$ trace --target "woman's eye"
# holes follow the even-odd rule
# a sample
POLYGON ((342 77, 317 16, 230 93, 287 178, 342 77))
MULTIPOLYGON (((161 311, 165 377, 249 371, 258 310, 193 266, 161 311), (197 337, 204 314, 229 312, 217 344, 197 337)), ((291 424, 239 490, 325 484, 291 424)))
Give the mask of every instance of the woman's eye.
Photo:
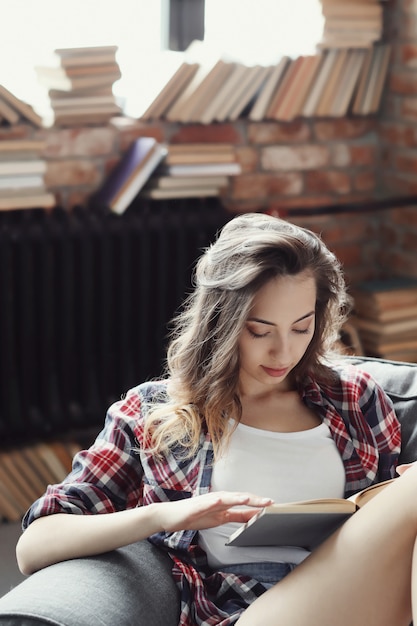
POLYGON ((305 328, 307 329, 293 329, 295 333, 300 334, 309 334, 310 332, 310 328, 305 328))
POLYGON ((248 331, 252 337, 257 338, 261 338, 267 336, 268 332, 260 333, 255 332, 253 329, 249 328, 248 327, 248 331))

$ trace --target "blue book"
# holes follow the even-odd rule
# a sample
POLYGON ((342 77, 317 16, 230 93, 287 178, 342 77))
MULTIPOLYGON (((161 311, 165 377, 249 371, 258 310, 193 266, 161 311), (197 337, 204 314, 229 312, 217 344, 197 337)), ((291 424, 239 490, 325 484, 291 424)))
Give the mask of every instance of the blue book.
POLYGON ((114 212, 120 214, 124 212, 138 194, 157 166, 167 154, 167 147, 151 137, 140 137, 134 141, 115 167, 110 173, 103 185, 94 198, 94 203, 110 208, 114 212))

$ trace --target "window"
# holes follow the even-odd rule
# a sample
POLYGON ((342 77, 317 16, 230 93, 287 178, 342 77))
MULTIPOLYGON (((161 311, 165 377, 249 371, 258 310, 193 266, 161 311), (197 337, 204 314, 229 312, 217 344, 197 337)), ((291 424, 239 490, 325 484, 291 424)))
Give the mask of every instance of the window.
POLYGON ((283 55, 294 56, 313 53, 317 43, 321 38, 324 21, 319 0, 205 0, 205 41, 227 51, 248 64, 274 64, 283 55))
MULTIPOLYGON (((156 94, 179 64, 182 53, 162 50, 168 38, 166 34, 169 0, 12 0, 1 0, 8 5, 3 12, 3 26, 0 47, 0 81, 17 96, 38 108, 48 99, 46 90, 38 82, 33 66, 47 64, 48 55, 55 48, 114 44, 119 46, 118 58, 123 78, 114 85, 114 92, 124 103, 127 114, 139 115, 145 105, 156 94)), ((275 63, 283 54, 294 55, 312 52, 321 35, 323 22, 319 0, 209 0, 205 0, 205 40, 208 45, 248 63, 275 63)))

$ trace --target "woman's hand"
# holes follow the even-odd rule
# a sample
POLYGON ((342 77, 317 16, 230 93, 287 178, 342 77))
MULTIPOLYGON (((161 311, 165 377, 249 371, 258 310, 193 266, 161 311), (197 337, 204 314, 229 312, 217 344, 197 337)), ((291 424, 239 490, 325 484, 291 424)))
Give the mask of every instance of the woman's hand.
POLYGON ((158 503, 155 508, 158 512, 159 522, 163 529, 167 532, 182 530, 199 530, 213 527, 230 522, 245 523, 262 508, 273 503, 271 499, 257 496, 252 494, 235 492, 212 492, 207 494, 193 497, 188 499, 166 503, 158 503))

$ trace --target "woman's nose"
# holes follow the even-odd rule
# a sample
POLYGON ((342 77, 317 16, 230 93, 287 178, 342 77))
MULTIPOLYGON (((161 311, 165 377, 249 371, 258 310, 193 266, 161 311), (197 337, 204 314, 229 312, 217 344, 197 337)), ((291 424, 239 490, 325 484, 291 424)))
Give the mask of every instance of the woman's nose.
POLYGON ((289 353, 289 342, 283 338, 277 338, 271 347, 271 355, 277 360, 285 361, 286 358, 289 353))

